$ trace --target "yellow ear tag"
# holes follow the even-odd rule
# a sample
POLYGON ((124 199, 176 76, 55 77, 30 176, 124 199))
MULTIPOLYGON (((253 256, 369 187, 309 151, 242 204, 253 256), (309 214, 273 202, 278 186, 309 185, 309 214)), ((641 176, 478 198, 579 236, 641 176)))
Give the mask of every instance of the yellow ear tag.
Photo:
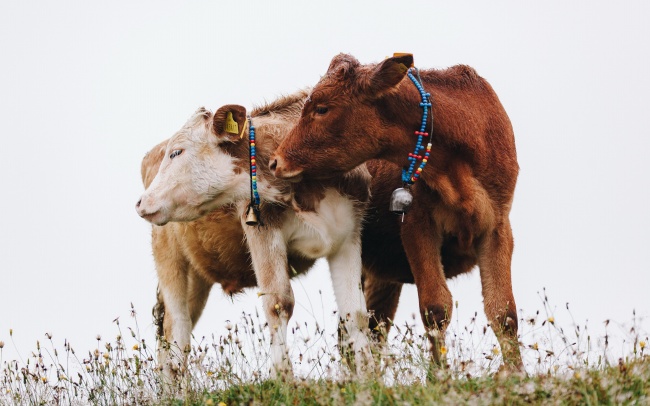
MULTIPOLYGON (((393 56, 394 57, 409 56, 407 55, 413 56, 413 54, 411 53, 402 53, 396 52, 398 53, 394 53, 393 56)), ((412 63, 410 67, 414 67, 414 63, 412 63)), ((408 70, 408 67, 407 68, 408 70)))
POLYGON ((232 112, 227 112, 227 114, 225 122, 225 126, 224 128, 226 132, 234 134, 239 134, 238 124, 237 123, 233 118, 232 112))

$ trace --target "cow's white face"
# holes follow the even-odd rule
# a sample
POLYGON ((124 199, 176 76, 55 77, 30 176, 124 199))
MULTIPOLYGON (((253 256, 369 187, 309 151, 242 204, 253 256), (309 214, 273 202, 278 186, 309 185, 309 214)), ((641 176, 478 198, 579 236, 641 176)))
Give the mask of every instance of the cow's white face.
MULTIPOLYGON (((226 143, 243 142, 239 137, 223 132, 223 126, 219 127, 218 118, 223 107, 215 115, 201 107, 169 141, 157 175, 136 205, 136 210, 141 217, 156 225, 163 225, 171 221, 192 221, 224 205, 246 198, 251 191, 247 172, 241 170, 237 165, 237 158, 227 153, 223 147, 226 143)), ((245 118, 245 112, 239 116, 245 118)))

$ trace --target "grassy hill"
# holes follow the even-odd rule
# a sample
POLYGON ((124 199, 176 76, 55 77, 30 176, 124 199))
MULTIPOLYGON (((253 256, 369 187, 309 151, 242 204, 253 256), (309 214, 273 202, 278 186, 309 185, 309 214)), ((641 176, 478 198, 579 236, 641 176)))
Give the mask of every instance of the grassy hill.
POLYGON ((270 380, 267 325, 259 317, 243 313, 239 322, 227 326, 223 336, 195 341, 188 357, 187 369, 173 386, 163 384, 161 370, 156 362, 155 347, 140 337, 136 317, 126 329, 116 320, 117 335, 114 340, 104 341, 97 336, 97 348, 77 352, 65 339, 61 347, 49 334, 24 361, 2 359, 2 348, 10 343, 0 342, 0 405, 47 404, 108 404, 316 405, 520 404, 650 404, 650 359, 647 353, 648 337, 638 332, 634 321, 614 352, 610 334, 600 337, 591 337, 586 326, 571 325, 566 329, 557 325, 554 316, 537 312, 536 316, 521 320, 522 331, 521 346, 527 373, 497 373, 501 363, 499 351, 489 326, 480 325, 473 319, 465 325, 451 323, 445 345, 448 368, 433 367, 429 362, 426 336, 412 324, 394 325, 387 345, 375 347, 376 371, 367 375, 357 375, 341 364, 335 331, 325 331, 317 325, 295 324, 291 329, 291 355, 296 377, 270 380))

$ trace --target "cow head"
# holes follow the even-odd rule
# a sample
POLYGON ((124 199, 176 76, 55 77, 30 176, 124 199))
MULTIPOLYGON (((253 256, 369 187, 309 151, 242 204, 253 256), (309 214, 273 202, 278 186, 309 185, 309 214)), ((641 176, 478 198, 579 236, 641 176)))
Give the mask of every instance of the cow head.
POLYGON ((217 110, 214 114, 203 108, 198 109, 186 123, 168 142, 157 174, 136 205, 136 210, 140 216, 156 225, 163 225, 170 221, 189 221, 194 220, 221 206, 246 197, 249 192, 248 174, 241 167, 235 151, 246 150, 247 138, 241 139, 240 135, 246 120, 246 111, 244 107, 236 105, 226 105, 217 110))
POLYGON ((289 180, 298 180, 303 176, 315 178, 324 178, 348 171, 369 159, 379 157, 383 152, 384 145, 378 135, 387 131, 385 118, 382 111, 382 99, 395 90, 406 74, 408 67, 412 65, 413 59, 411 55, 389 58, 376 65, 361 65, 352 55, 340 54, 333 58, 326 74, 314 88, 303 108, 301 117, 298 123, 279 146, 270 162, 270 168, 277 177, 289 180))

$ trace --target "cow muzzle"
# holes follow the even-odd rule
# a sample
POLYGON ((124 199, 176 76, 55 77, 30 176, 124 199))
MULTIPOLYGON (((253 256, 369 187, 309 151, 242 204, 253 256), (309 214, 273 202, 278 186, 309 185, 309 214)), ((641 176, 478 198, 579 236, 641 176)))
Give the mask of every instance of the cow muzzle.
POLYGON ((157 225, 163 225, 168 222, 163 218, 162 213, 160 209, 154 209, 150 207, 143 203, 142 197, 136 204, 136 211, 139 216, 151 223, 157 225))
POLYGON ((269 168, 276 178, 282 179, 286 180, 290 182, 298 182, 302 179, 303 171, 302 169, 291 169, 287 167, 286 163, 282 157, 276 155, 271 158, 269 165, 269 168))

